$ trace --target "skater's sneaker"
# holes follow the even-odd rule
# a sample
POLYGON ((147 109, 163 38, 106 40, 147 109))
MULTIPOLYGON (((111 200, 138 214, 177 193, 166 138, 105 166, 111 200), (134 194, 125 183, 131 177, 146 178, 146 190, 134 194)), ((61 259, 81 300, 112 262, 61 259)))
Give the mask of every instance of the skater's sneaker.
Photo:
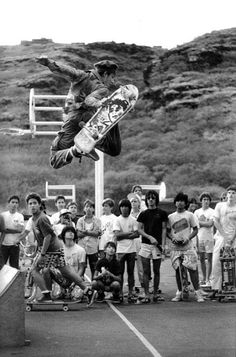
POLYGON ((95 297, 96 299, 97 292, 96 290, 92 290, 90 287, 85 294, 88 300, 87 306, 89 307, 90 306, 93 304, 95 297))
POLYGON ((197 302, 202 303, 200 302, 204 302, 204 299, 202 295, 200 290, 196 290, 195 293, 197 300, 197 302))
POLYGON ((177 291, 176 296, 170 300, 173 302, 177 302, 182 301, 182 296, 180 295, 182 295, 180 291, 177 291))
POLYGON ((99 160, 99 156, 94 149, 92 150, 88 153, 82 153, 82 155, 86 156, 94 160, 94 161, 98 161, 99 160))
POLYGON ((52 300, 51 296, 49 292, 45 293, 42 293, 42 296, 36 300, 36 302, 41 303, 48 302, 52 302, 52 300))

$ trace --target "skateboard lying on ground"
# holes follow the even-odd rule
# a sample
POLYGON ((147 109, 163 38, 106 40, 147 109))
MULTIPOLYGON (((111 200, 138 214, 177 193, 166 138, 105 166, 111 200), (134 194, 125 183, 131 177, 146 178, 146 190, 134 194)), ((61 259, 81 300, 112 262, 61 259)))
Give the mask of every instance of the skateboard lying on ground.
POLYGON ((69 310, 69 306, 72 305, 77 304, 80 302, 78 301, 69 301, 57 300, 53 301, 37 302, 36 300, 34 301, 26 302, 26 305, 25 310, 29 312, 30 311, 32 311, 34 306, 61 306, 62 310, 66 312, 69 310))
POLYGON ((108 133, 110 129, 118 123, 134 106, 137 100, 138 96, 138 89, 133 85, 129 84, 129 85, 122 86, 118 89, 109 97, 105 99, 102 105, 88 122, 84 124, 82 129, 76 136, 74 140, 75 145, 78 149, 84 153, 90 153, 94 148, 99 141, 108 133))

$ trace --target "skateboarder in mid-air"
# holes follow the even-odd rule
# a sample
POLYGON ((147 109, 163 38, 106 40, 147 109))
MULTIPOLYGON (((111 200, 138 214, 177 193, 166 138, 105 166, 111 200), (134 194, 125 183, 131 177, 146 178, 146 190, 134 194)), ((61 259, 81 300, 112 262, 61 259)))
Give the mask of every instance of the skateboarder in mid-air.
MULTIPOLYGON (((68 164, 72 161, 73 157, 81 158, 83 154, 74 146, 74 138, 81 129, 82 125, 88 121, 102 104, 104 98, 108 97, 111 93, 119 87, 116 81, 116 73, 118 65, 112 61, 108 60, 104 60, 94 64, 95 69, 84 71, 53 61, 46 56, 42 56, 36 59, 38 63, 48 67, 54 73, 71 81, 71 83, 68 95, 65 104, 65 109, 66 119, 52 144, 51 148, 50 163, 52 167, 56 169, 68 164)), ((116 156, 120 154, 121 148, 121 139, 118 124, 116 124, 96 146, 96 148, 111 156, 116 156)), ((100 158, 93 149, 90 153, 85 155, 96 161, 100 158)))

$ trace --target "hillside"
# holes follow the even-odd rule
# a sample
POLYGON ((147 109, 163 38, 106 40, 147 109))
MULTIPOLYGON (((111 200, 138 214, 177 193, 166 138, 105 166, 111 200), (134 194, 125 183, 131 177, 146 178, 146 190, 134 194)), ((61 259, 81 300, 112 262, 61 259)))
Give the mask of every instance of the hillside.
MULTIPOLYGON (((112 43, 94 43, 88 44, 76 43, 69 45, 57 44, 45 39, 29 42, 24 41, 19 46, 0 46, 0 104, 1 108, 0 121, 1 127, 7 126, 28 128, 28 108, 30 88, 35 88, 36 94, 66 94, 70 83, 50 73, 46 68, 35 63, 34 57, 43 54, 82 69, 92 68, 93 63, 102 59, 115 60, 119 65, 119 79, 125 83, 133 83, 139 87, 140 96, 134 112, 130 113, 120 124, 123 141, 122 154, 117 158, 105 157, 105 194, 118 199, 126 195, 134 183, 157 183, 162 180, 166 181, 168 197, 172 197, 178 190, 184 190, 191 195, 196 195, 204 189, 210 190, 216 199, 223 188, 236 179, 235 155, 236 89, 236 28, 210 33, 168 51, 159 47, 149 47, 112 43)), ((2 154, 0 159, 1 171, 0 203, 3 203, 10 192, 19 192, 23 198, 27 192, 35 190, 44 195, 45 181, 55 184, 62 183, 76 183, 78 201, 82 201, 86 197, 94 197, 94 163, 84 159, 80 165, 75 159, 71 165, 55 171, 49 167, 48 158, 51 137, 38 137, 34 139, 27 137, 8 137, 2 136, 0 144, 2 154)), ((48 119, 61 120, 57 113, 46 113, 48 119)))

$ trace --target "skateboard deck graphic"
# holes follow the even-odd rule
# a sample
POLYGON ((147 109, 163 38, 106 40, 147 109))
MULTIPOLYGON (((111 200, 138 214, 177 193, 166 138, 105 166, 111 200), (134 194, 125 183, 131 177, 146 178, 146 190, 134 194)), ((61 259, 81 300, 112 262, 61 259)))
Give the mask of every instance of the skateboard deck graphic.
POLYGON ((114 92, 111 96, 106 99, 101 107, 97 111, 89 121, 85 124, 80 132, 76 136, 74 140, 75 144, 78 149, 84 153, 89 153, 102 138, 107 134, 109 130, 121 120, 134 106, 137 100, 138 96, 138 89, 133 85, 129 84, 129 85, 122 86, 114 92))

